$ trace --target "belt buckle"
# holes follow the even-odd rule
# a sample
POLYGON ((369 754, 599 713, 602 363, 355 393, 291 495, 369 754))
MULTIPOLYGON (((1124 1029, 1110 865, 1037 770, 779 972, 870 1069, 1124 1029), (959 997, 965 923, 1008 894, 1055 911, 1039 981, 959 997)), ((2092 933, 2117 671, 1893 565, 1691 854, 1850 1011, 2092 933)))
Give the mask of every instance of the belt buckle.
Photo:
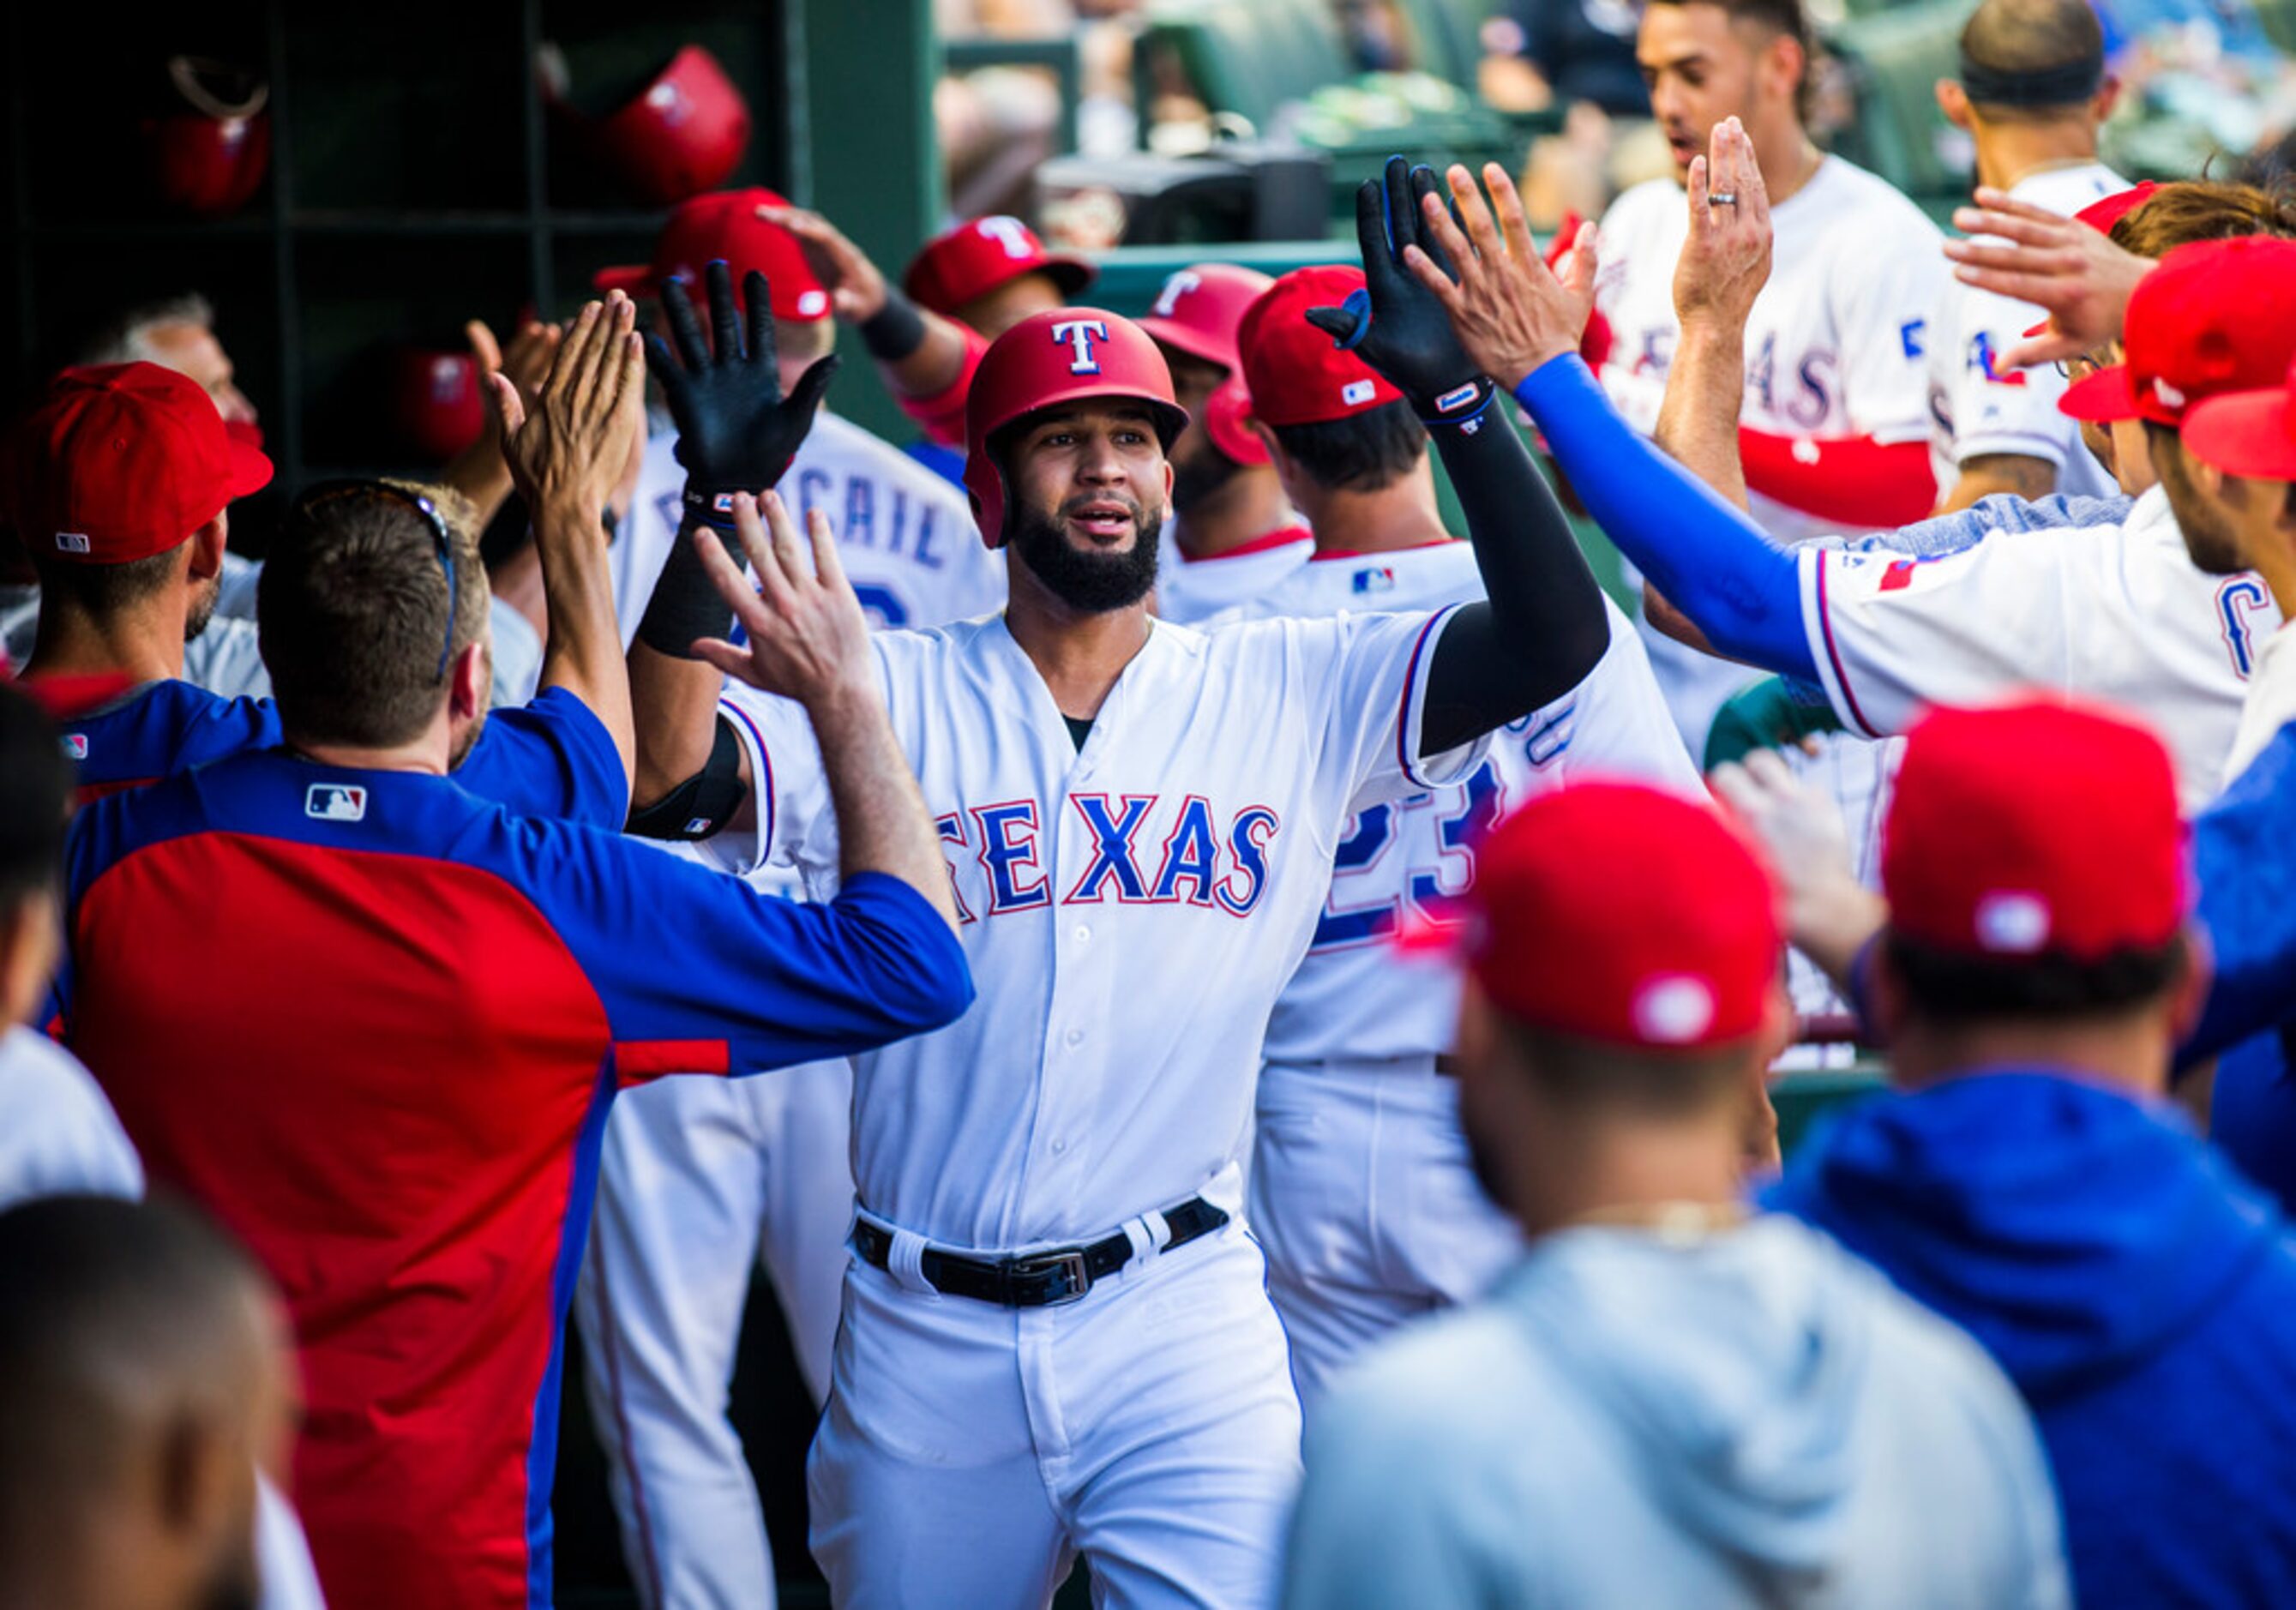
POLYGON ((1048 1297, 1036 1306, 1062 1306, 1080 1300, 1088 1294, 1093 1283, 1087 1271, 1084 1252, 1080 1249, 1043 1254, 1014 1261, 1008 1268, 1008 1277, 1015 1281, 1057 1274, 1065 1277, 1066 1290, 1060 1295, 1048 1297))

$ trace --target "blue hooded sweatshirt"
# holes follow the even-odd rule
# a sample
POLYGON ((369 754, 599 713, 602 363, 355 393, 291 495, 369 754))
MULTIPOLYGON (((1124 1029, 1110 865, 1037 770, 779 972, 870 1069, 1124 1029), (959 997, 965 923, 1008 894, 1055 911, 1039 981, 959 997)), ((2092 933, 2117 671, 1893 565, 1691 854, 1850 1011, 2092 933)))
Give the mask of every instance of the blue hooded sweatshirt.
POLYGON ((2077 1599, 2083 1606, 2296 1606, 2296 1253, 2273 1206, 2169 1113, 2095 1085, 2045 1072, 2007 1070, 1964 1075, 1916 1093, 1882 1097, 1852 1111, 1804 1148, 1769 1203, 1821 1228, 1887 1272, 1903 1290, 1964 1328, 1996 1359, 2033 1409, 2057 1482, 2077 1599))

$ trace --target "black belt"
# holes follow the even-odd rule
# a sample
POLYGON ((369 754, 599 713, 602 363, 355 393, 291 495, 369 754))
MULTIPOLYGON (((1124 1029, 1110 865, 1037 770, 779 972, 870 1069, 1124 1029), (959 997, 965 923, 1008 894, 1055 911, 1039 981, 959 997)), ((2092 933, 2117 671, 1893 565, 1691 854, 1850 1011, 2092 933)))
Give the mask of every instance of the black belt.
MULTIPOLYGON (((982 1260, 928 1247, 922 1253, 920 1270, 927 1281, 941 1293, 1015 1308, 1063 1304, 1082 1299, 1096 1282, 1123 1268, 1135 1255, 1133 1240, 1121 1230, 1090 1244, 1004 1259, 982 1260)), ((1197 1195, 1162 1212, 1170 1236, 1161 1250, 1168 1252, 1218 1229, 1228 1221, 1229 1214, 1197 1195)), ((880 1269, 890 1269, 892 1234, 865 1220, 856 1220, 850 1244, 865 1261, 880 1269)))

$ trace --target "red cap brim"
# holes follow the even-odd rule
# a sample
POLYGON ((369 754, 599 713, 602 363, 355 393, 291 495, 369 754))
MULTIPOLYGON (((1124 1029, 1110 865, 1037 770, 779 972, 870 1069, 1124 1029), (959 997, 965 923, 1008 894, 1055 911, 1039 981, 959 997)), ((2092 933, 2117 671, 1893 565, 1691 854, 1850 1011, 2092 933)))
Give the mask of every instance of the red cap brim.
POLYGON ((2131 388, 2129 368, 2125 363, 2099 368, 2068 387, 2058 401, 2059 411, 2073 419, 2095 423, 2106 423, 2134 420, 2146 416, 2131 388))
POLYGON ((269 484, 275 474, 273 463, 265 453, 234 439, 230 443, 230 471, 227 489, 228 501, 249 496, 269 484))
POLYGON ((655 274, 652 265, 610 266, 594 275, 593 289, 602 293, 619 290, 636 298, 653 291, 655 274))
POLYGON ((2296 481, 2296 393, 2276 390, 2229 393, 2194 404, 2182 423, 2179 433, 2186 451, 2230 475, 2267 481, 2296 481))

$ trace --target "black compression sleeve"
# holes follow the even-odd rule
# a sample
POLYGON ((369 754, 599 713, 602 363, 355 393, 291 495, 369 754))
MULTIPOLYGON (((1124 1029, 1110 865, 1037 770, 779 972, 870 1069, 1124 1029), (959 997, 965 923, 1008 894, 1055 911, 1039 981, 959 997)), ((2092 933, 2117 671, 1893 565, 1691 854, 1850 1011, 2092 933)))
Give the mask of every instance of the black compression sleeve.
MULTIPOLYGON (((693 547, 693 534, 698 522, 690 513, 679 530, 649 599, 636 632, 637 639, 667 657, 692 660, 692 645, 699 639, 728 637, 734 619, 732 608, 722 599, 693 547)), ((710 527, 740 563, 740 539, 731 528, 710 527)))
POLYGON ((898 363, 911 355, 926 340, 927 327, 920 312, 901 292, 889 287, 884 308, 858 326, 859 333, 872 357, 885 363, 898 363))
POLYGON ((1488 602, 1464 606, 1447 623, 1430 667, 1423 726, 1423 752, 1437 754, 1505 725, 1568 693, 1591 672, 1609 645, 1610 628, 1603 596, 1556 499, 1515 430, 1493 407, 1474 421, 1429 427, 1464 511, 1488 602))

